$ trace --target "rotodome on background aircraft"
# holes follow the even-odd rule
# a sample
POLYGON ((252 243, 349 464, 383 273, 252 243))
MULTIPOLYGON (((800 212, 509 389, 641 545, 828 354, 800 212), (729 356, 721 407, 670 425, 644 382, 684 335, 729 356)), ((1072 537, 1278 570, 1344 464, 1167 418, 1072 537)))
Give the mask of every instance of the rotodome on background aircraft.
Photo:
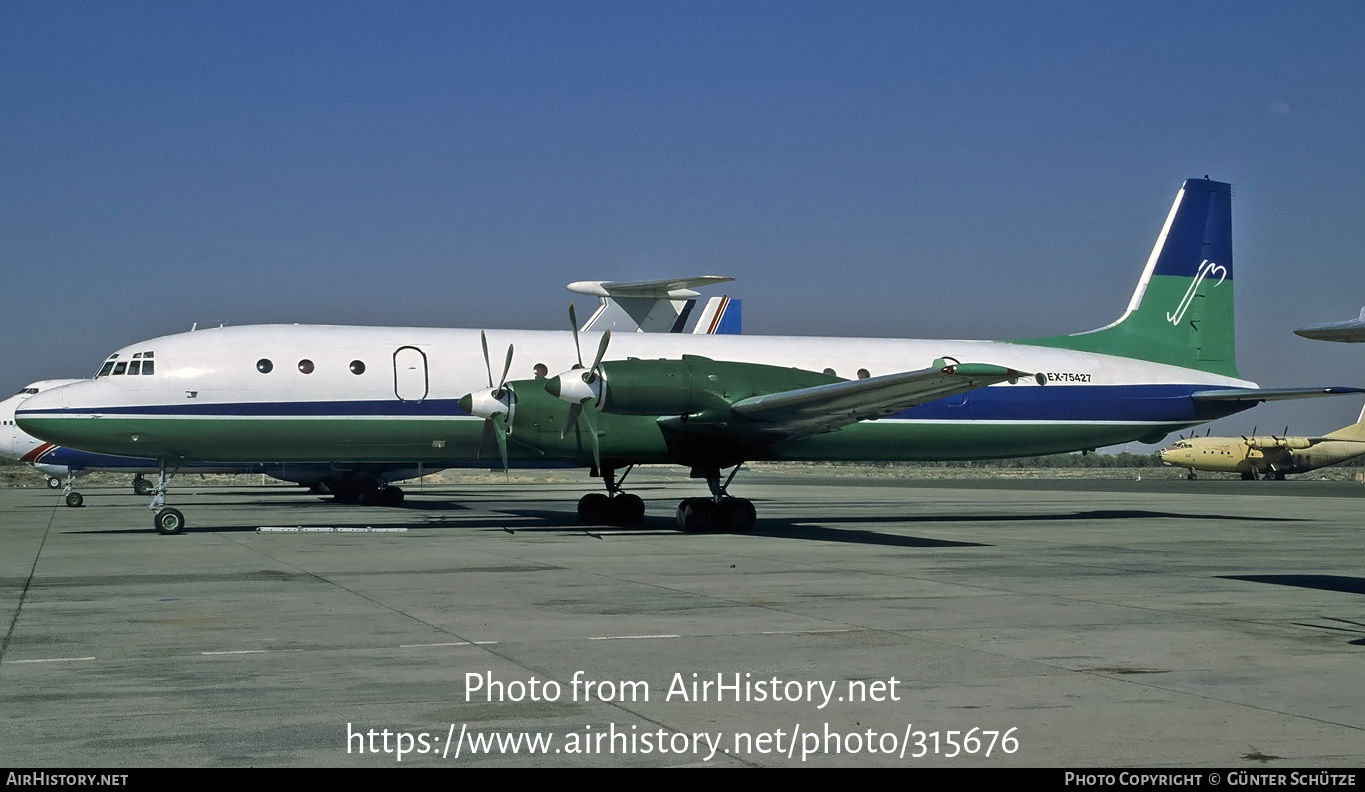
MULTIPOLYGON (((19 407, 18 420, 25 430, 48 441, 105 453, 154 457, 171 470, 189 460, 304 462, 332 459, 446 465, 504 454, 508 463, 553 462, 587 467, 603 479, 607 492, 584 496, 578 507, 584 519, 631 522, 643 516, 643 501, 623 491, 616 473, 637 464, 682 464, 708 483, 710 498, 688 498, 678 505, 678 522, 686 530, 748 529, 755 519, 754 505, 727 492, 739 465, 754 460, 905 460, 985 458, 1044 454, 1147 441, 1272 400, 1355 391, 1349 388, 1261 389, 1240 377, 1235 363, 1230 185, 1191 178, 1178 193, 1125 313, 1109 326, 1078 334, 1000 342, 992 341, 725 336, 628 333, 596 338, 597 358, 585 368, 576 332, 497 330, 492 343, 509 349, 496 385, 486 343, 477 329, 271 325, 221 328, 161 337, 125 347, 112 355, 98 378, 38 394, 19 407), (158 362, 155 377, 117 375, 118 364, 151 355, 158 362), (518 370, 561 371, 562 375, 506 382, 515 356, 518 370)), ((184 528, 183 514, 165 506, 164 472, 152 504, 157 530, 171 534, 184 528)))

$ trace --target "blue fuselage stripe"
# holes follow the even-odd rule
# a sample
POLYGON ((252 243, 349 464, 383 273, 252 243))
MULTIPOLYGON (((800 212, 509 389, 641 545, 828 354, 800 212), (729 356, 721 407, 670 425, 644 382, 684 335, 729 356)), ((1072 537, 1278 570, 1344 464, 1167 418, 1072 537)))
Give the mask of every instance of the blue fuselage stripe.
MULTIPOLYGON (((1203 422, 1230 415, 1255 405, 1254 401, 1194 401, 1190 394, 1211 387, 1207 384, 1071 385, 990 387, 912 407, 895 414, 892 419, 996 422, 1013 421, 1167 423, 1203 422)), ((211 403, 35 410, 18 409, 19 417, 32 417, 88 414, 166 417, 310 418, 452 418, 469 416, 453 399, 429 399, 418 402, 406 402, 390 399, 354 401, 211 403)))

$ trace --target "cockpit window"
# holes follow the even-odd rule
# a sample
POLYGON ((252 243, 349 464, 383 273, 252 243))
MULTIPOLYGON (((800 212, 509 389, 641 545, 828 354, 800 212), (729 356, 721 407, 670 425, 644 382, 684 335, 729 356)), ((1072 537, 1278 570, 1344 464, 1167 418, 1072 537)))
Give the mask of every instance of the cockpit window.
POLYGON ((19 391, 17 395, 31 395, 36 394, 40 391, 35 387, 30 387, 28 388, 24 388, 19 391))
POLYGON ((98 378, 113 375, 154 375, 153 351, 145 351, 132 354, 132 361, 118 362, 119 354, 111 354, 94 377, 98 378))

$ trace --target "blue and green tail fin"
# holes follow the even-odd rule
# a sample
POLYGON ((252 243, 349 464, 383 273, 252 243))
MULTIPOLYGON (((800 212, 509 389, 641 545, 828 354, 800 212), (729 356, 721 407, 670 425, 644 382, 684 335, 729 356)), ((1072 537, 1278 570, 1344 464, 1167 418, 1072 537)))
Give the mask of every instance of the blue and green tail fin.
POLYGON ((1231 185, 1206 179, 1186 179, 1174 203, 1125 313, 1117 321, 1100 329, 1070 335, 1021 340, 1016 342, 1134 358, 1239 378, 1235 361, 1231 219, 1231 185))

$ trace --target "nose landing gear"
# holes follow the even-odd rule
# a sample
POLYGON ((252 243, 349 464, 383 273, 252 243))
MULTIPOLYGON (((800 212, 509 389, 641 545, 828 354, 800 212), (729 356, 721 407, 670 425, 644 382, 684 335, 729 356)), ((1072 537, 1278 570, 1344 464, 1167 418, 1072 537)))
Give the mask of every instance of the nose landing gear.
POLYGON ((164 535, 173 535, 183 533, 186 524, 182 513, 175 509, 165 507, 167 485, 175 472, 167 474, 164 461, 160 461, 158 470, 157 481, 153 488, 154 496, 149 508, 155 513, 153 526, 158 533, 164 535))

